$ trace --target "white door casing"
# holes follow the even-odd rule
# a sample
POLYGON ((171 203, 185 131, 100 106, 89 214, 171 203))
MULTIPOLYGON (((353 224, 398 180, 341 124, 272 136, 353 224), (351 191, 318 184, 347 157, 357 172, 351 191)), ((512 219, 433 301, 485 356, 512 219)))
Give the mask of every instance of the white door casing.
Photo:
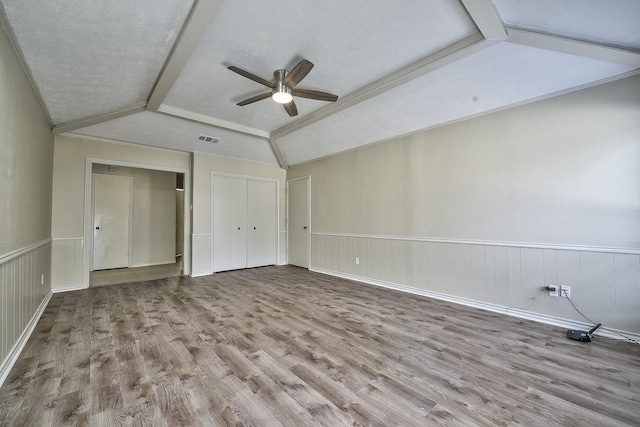
POLYGON ((306 178, 291 180, 287 182, 288 186, 288 263, 292 265, 308 268, 310 255, 310 198, 310 178, 306 178))
POLYGON ((130 255, 131 227, 131 212, 132 178, 119 176, 94 174, 93 179, 93 243, 92 270, 97 270, 128 267, 130 255))

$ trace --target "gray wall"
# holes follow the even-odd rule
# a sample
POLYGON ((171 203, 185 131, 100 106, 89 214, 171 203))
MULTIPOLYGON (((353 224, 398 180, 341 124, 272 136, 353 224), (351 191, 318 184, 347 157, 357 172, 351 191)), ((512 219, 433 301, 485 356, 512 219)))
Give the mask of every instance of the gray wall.
POLYGON ((51 187, 53 160, 53 139, 48 122, 3 30, 0 30, 0 344, 0 384, 4 377, 11 358, 17 355, 15 350, 22 335, 40 306, 46 302, 50 289, 51 187))
POLYGON ((572 297, 588 315, 612 327, 640 333, 640 80, 637 76, 462 122, 294 167, 288 171, 287 179, 311 174, 312 196, 312 268, 385 284, 423 290, 444 295, 566 319, 583 320, 564 300, 545 296, 540 287, 559 282, 572 286, 572 297), (353 261, 360 256, 359 266, 353 261))

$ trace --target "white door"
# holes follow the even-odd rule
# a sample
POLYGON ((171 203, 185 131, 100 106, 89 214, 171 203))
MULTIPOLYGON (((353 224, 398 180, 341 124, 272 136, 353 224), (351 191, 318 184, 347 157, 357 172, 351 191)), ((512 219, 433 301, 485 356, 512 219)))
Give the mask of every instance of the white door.
POLYGON ((309 267, 309 223, 310 219, 309 212, 309 178, 288 181, 288 216, 289 220, 288 229, 288 260, 289 264, 307 268, 309 267))
POLYGON ((213 189, 213 270, 217 272, 242 268, 246 268, 247 232, 247 179, 242 179, 215 175, 213 189))
POLYGON ((128 177, 94 174, 93 179, 94 214, 93 219, 93 270, 97 270, 128 267, 129 263, 130 207, 131 186, 132 180, 128 177))
POLYGON ((248 180, 248 222, 247 267, 255 267, 276 264, 276 229, 277 231, 276 213, 277 187, 276 182, 248 180))

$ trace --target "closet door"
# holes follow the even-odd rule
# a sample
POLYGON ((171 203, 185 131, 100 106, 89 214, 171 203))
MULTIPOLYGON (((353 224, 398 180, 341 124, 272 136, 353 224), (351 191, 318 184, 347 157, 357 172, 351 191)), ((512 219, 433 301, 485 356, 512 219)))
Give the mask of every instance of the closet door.
POLYGON ((276 250, 277 214, 276 210, 277 190, 277 182, 248 180, 248 223, 247 267, 253 267, 276 264, 276 250))
POLYGON ((247 180, 243 179, 221 176, 214 176, 213 199, 213 257, 214 271, 223 271, 243 268, 247 268, 247 180))

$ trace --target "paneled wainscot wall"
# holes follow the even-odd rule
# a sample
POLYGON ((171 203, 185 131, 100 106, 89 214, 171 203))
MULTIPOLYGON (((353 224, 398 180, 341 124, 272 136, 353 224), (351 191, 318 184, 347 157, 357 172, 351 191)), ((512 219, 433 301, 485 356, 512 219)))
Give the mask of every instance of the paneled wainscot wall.
POLYGON ((0 257, 0 385, 3 382, 47 304, 51 296, 50 288, 51 264, 51 239, 47 239, 22 249, 0 257))
POLYGON ((312 270, 411 292, 557 325, 586 325, 587 321, 578 314, 566 298, 550 297, 543 287, 549 284, 571 285, 571 299, 584 314, 610 328, 640 336, 640 326, 637 315, 630 315, 640 312, 640 255, 629 251, 600 248, 567 247, 485 242, 476 242, 381 236, 368 236, 327 233, 312 233, 312 270))

